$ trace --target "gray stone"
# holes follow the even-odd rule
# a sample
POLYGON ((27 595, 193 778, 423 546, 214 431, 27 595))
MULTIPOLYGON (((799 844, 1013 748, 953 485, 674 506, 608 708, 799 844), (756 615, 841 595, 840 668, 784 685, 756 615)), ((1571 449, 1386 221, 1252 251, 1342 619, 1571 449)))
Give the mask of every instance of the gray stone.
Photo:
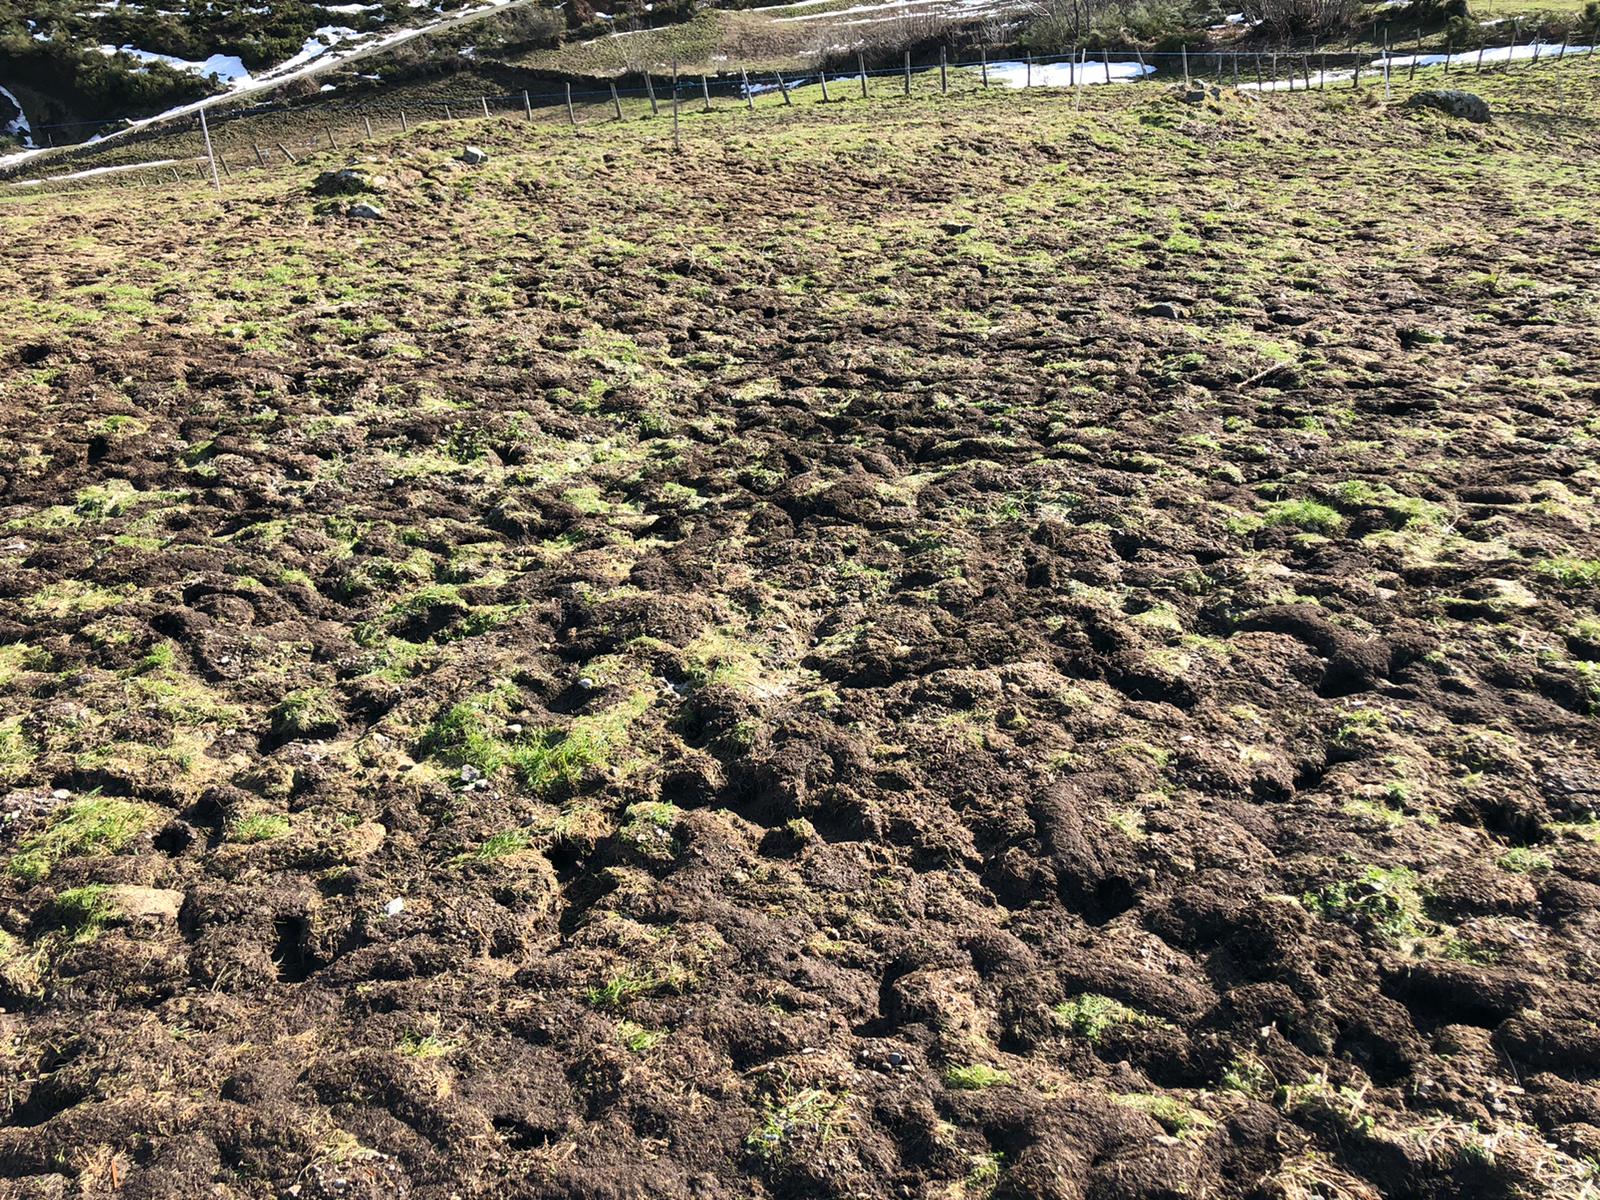
POLYGON ((488 161, 489 156, 486 151, 474 146, 467 146, 461 156, 461 160, 469 165, 479 165, 488 161))
POLYGON ((1144 310, 1145 315, 1170 320, 1182 320, 1187 313, 1179 306, 1170 302, 1159 302, 1146 306, 1144 310))
POLYGON ((366 220, 382 220, 385 216, 384 210, 376 204, 362 202, 351 205, 348 211, 348 216, 353 219, 366 220))
POLYGON ((1479 124, 1489 122, 1491 113, 1487 102, 1475 94, 1455 89, 1439 89, 1419 92, 1410 97, 1402 107, 1410 109, 1431 108, 1453 117, 1479 124))

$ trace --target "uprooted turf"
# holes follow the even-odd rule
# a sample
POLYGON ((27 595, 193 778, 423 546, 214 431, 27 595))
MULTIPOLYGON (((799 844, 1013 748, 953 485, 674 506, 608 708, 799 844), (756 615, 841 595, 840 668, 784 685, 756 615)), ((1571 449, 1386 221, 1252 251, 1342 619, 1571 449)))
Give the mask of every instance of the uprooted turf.
POLYGON ((564 131, 505 122, 427 129, 364 152, 389 182, 381 224, 321 213, 309 181, 341 157, 235 180, 221 206, 198 187, 32 197, 0 207, 6 370, 0 385, 0 786, 7 788, 0 954, 6 1072, 0 1170, 34 1195, 748 1197, 1587 1196, 1600 1146, 1596 963, 1600 542, 1596 527, 1600 181, 1573 71, 1551 116, 1474 128, 1344 95, 1192 106, 1152 92, 1123 111, 1075 111, 1065 94, 993 95, 687 118, 686 154, 669 153, 664 122, 564 131), (453 161, 464 132, 493 155, 477 170, 453 161))

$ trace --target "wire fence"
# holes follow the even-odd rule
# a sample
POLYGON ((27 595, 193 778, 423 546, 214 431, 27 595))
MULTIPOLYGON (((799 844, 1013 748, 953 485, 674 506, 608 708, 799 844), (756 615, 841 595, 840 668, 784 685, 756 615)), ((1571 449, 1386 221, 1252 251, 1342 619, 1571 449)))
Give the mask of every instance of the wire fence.
MULTIPOLYGON (((1533 43, 1438 54, 1337 52, 1207 49, 1158 52, 1083 49, 1059 55, 992 59, 981 49, 977 58, 951 59, 943 49, 936 61, 915 61, 908 52, 897 66, 869 68, 860 54, 854 67, 791 73, 740 68, 713 73, 639 72, 596 88, 564 83, 559 89, 457 98, 389 100, 378 104, 312 108, 302 104, 258 104, 207 113, 205 109, 148 121, 124 136, 127 145, 192 132, 200 137, 202 153, 173 154, 18 179, 27 167, 12 167, 8 186, 58 189, 106 183, 182 182, 197 175, 221 187, 236 174, 290 164, 316 151, 348 149, 428 123, 515 116, 530 122, 578 125, 628 119, 624 103, 640 118, 671 116, 675 142, 682 114, 730 108, 794 107, 803 92, 811 103, 937 95, 995 87, 1066 91, 1079 106, 1086 89, 1155 83, 1254 92, 1297 92, 1376 88, 1387 94, 1397 80, 1413 81, 1418 70, 1438 70, 1445 79, 1555 67, 1575 58, 1594 58, 1596 46, 1533 43), (263 119, 282 113, 294 129, 266 131, 263 119)), ((100 140, 62 151, 52 166, 107 152, 108 144, 100 140)), ((1557 75, 1557 104, 1563 114, 1567 104, 1557 75)))

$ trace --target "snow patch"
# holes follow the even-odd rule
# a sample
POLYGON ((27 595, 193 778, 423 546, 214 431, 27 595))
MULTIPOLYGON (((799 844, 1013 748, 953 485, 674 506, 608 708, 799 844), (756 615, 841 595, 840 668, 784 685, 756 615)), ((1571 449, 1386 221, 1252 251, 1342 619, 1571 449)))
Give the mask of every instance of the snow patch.
POLYGON ((21 103, 14 94, 4 87, 0 85, 0 95, 16 109, 16 115, 0 130, 3 134, 20 138, 23 146, 32 149, 35 145, 32 136, 32 128, 21 103))
MULTIPOLYGON (((1031 85, 1037 87, 1070 87, 1078 85, 1097 85, 1132 82, 1154 72, 1155 68, 1135 62, 1096 62, 1092 60, 1086 63, 1034 63, 1031 69, 1031 85)), ((1025 88, 1030 84, 1029 64, 1021 61, 1001 61, 988 64, 987 70, 990 81, 1011 88, 1025 88)))
POLYGON ((130 44, 121 46, 103 45, 99 47, 101 53, 108 56, 123 54, 144 63, 161 62, 177 70, 185 71, 202 76, 215 76, 220 83, 232 87, 250 80, 250 74, 238 56, 212 55, 201 63, 139 49, 130 44))
POLYGON ((85 169, 80 171, 24 180, 12 181, 12 186, 34 187, 50 182, 80 179, 176 165, 182 163, 197 162, 203 160, 166 159, 85 169))

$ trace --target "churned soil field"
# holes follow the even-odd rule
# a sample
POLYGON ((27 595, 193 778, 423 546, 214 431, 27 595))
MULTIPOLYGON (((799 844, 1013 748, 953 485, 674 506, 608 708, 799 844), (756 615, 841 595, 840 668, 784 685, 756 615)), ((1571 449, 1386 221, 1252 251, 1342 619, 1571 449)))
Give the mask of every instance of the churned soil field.
POLYGON ((561 129, 508 119, 438 126, 231 181, 221 202, 199 184, 11 196, 0 204, 0 1074, 0 1195, 25 1197, 868 1198, 1059 1200, 1594 1197, 1600 1145, 1600 513, 1600 177, 1593 69, 1568 65, 1561 95, 1530 69, 1526 110, 1482 127, 1384 105, 1372 90, 1270 99, 996 93, 685 115, 681 155, 663 119, 561 129), (355 221, 312 180, 359 159, 384 219, 355 221))

